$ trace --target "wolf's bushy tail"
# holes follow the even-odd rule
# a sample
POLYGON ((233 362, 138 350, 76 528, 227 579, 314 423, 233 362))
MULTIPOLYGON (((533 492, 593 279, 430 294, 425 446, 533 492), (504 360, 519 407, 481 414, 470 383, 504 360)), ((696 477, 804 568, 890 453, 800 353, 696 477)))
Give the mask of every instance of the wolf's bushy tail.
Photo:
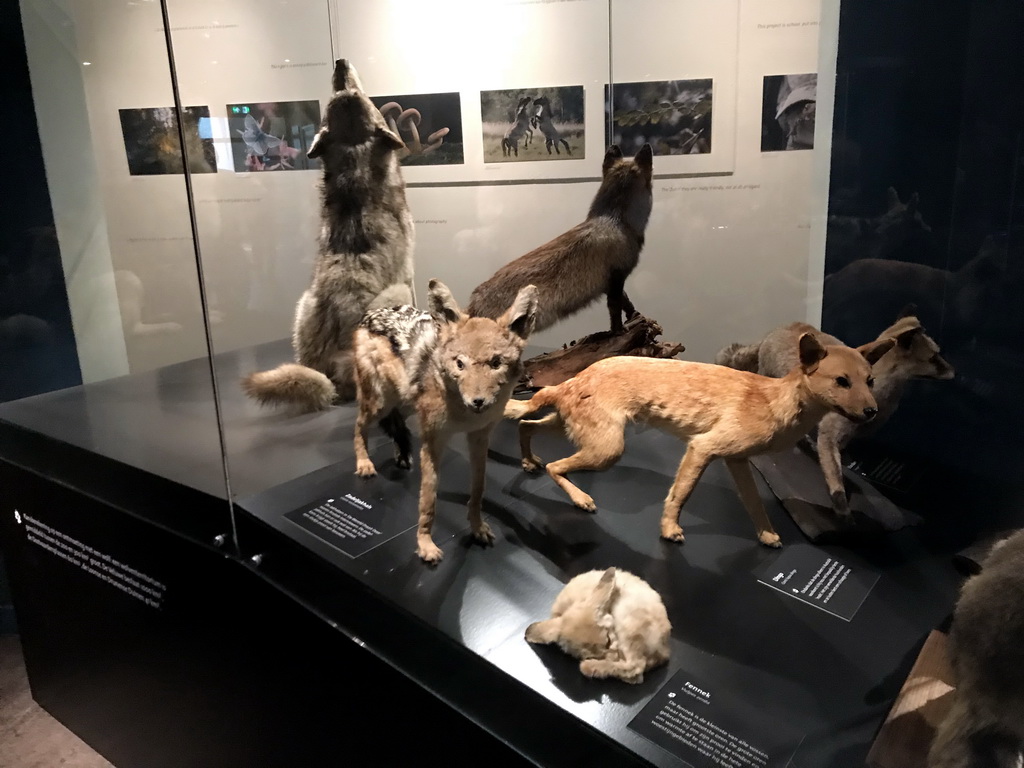
POLYGON ((242 387, 247 395, 263 405, 289 405, 298 406, 308 411, 326 410, 334 403, 337 393, 334 383, 324 374, 311 368, 299 364, 287 363, 270 370, 251 374, 242 380, 242 387))
POLYGON ((723 348, 716 354, 714 362, 719 365, 756 373, 758 369, 758 360, 759 344, 745 345, 738 343, 733 343, 723 348))
POLYGON ((536 392, 530 400, 520 400, 510 399, 504 409, 504 418, 518 420, 531 415, 544 407, 557 404, 559 386, 548 386, 536 392))

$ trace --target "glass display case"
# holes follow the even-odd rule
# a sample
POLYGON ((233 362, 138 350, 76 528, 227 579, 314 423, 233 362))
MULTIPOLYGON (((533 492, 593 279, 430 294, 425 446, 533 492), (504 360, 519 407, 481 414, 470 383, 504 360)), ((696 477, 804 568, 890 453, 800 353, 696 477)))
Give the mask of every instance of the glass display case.
MULTIPOLYGON (((21 0, 21 14, 45 183, 22 200, 0 257, 0 457, 220 554, 274 586, 532 761, 553 760, 530 731, 540 723, 506 721, 465 678, 444 672, 460 665, 628 765, 861 765, 927 634, 949 617, 961 579, 952 557, 1021 522, 1016 377, 1023 320, 1015 298, 1022 267, 1022 112, 1007 86, 1024 80, 1011 40, 1024 24, 1012 3, 960 2, 924 28, 912 3, 718 0, 442 0, 431 4, 383 0, 148 0, 144 2, 21 0), (835 466, 847 519, 808 445, 755 461, 757 492, 784 547, 760 545, 727 466, 712 462, 682 510, 685 545, 659 538, 658 518, 686 445, 650 424, 627 426, 623 458, 605 470, 573 477, 597 503, 596 515, 574 508, 550 476, 524 473, 514 420, 496 425, 486 463, 482 511, 494 545, 476 543, 465 516, 474 456, 459 434, 439 457, 435 539, 445 559, 428 566, 416 554, 421 461, 401 467, 383 430, 369 431, 376 478, 358 478, 353 444, 358 408, 349 391, 321 411, 262 405, 245 384, 253 374, 303 360, 296 316, 342 215, 329 209, 331 194, 360 194, 359 217, 373 217, 385 166, 337 173, 322 145, 341 60, 357 70, 377 128, 393 138, 413 230, 411 296, 426 309, 431 278, 443 281, 461 307, 497 269, 582 223, 600 189, 610 144, 631 158, 652 147, 651 212, 638 231, 639 262, 624 280, 629 300, 689 362, 716 363, 732 344, 756 345, 774 328, 807 322, 853 346, 869 343, 906 315, 919 318, 912 338, 929 340, 912 374, 885 368, 884 425, 857 433, 835 466), (659 592, 671 620, 670 659, 634 686, 582 677, 577 660, 523 640, 572 577, 610 566, 633 572, 659 592)), ((88 560, 88 538, 60 528, 42 510, 7 528, 50 556, 88 560)), ((602 298, 530 337, 527 358, 609 329, 602 298)), ((546 458, 572 453, 564 436, 546 434, 535 441, 546 458)), ((143 564, 125 561, 142 599, 153 598, 143 564)))

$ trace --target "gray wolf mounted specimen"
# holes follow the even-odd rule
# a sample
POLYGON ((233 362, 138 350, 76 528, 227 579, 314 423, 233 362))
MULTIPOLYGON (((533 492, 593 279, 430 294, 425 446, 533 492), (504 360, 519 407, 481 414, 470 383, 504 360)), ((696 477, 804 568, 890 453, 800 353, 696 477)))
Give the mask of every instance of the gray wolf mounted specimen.
MULTIPOLYGON (((828 487, 834 510, 840 516, 849 516, 850 510, 843 479, 840 452, 855 438, 864 437, 884 424, 896 410, 909 381, 914 378, 948 380, 954 378, 954 369, 939 353, 939 345, 925 332, 912 306, 905 309, 894 324, 882 331, 877 340, 894 339, 895 345, 872 365, 874 380, 873 392, 879 413, 869 424, 855 423, 836 413, 826 414, 817 426, 817 447, 818 459, 828 487)), ((785 376, 797 363, 796 340, 802 333, 812 333, 822 345, 843 344, 839 340, 804 323, 794 323, 771 332, 758 344, 746 346, 734 344, 721 350, 716 357, 716 363, 777 378, 785 376)))
POLYGON ((524 637, 528 642, 540 644, 558 643, 563 651, 581 660, 580 670, 586 677, 599 678, 614 677, 633 684, 642 683, 645 671, 666 662, 669 657, 671 627, 665 607, 658 593, 639 577, 622 569, 610 568, 604 571, 594 570, 578 575, 569 581, 555 600, 550 619, 530 624, 524 637))
POLYGON ((955 610, 948 648, 957 683, 951 710, 939 727, 929 755, 928 768, 1015 768, 1024 746, 1024 532, 1019 531, 995 547, 983 564, 981 572, 966 582, 955 610))
POLYGON ((397 154, 406 146, 388 127, 383 117, 365 94, 355 69, 343 58, 336 63, 333 79, 334 94, 326 108, 323 122, 307 154, 322 161, 322 230, 311 285, 298 302, 293 331, 294 364, 284 364, 270 371, 254 373, 242 382, 246 393, 263 404, 293 404, 309 411, 328 408, 337 399, 352 399, 354 391, 351 355, 352 335, 367 310, 413 303, 413 222, 407 203, 397 154))
POLYGON ((623 312, 628 320, 636 311, 624 291, 625 280, 636 266, 644 243, 644 233, 652 208, 652 149, 645 144, 633 159, 624 158, 618 146, 608 148, 603 163, 603 179, 584 222, 545 244, 506 265, 472 292, 468 309, 469 315, 494 318, 500 315, 524 285, 537 285, 539 304, 536 331, 543 330, 586 307, 602 294, 606 294, 613 334, 623 331, 623 312))
POLYGON ((878 411, 871 389, 871 364, 894 345, 893 339, 873 342, 856 350, 840 345, 822 345, 813 333, 803 333, 796 342, 799 363, 781 380, 716 365, 626 356, 603 359, 560 385, 542 389, 529 401, 511 401, 507 409, 509 417, 520 418, 552 405, 556 411, 538 420, 520 422, 520 440, 524 470, 535 471, 543 465, 531 450, 531 437, 536 430, 563 430, 579 450, 575 455, 547 464, 547 472, 577 506, 587 510, 596 510, 594 500, 564 477, 571 471, 606 469, 615 463, 624 451, 624 428, 628 421, 645 422, 688 441, 688 446, 665 502, 661 522, 661 537, 683 542, 683 531, 678 522, 680 511, 707 465, 716 458, 724 459, 762 544, 782 546, 761 502, 748 461, 751 456, 790 448, 828 412, 838 412, 855 421, 869 421, 878 411))
POLYGON ((538 125, 545 138, 545 146, 550 156, 553 146, 556 154, 560 154, 559 143, 564 144, 567 154, 571 155, 571 150, 569 145, 552 122, 550 102, 545 96, 533 100, 534 115, 538 125))
POLYGON ((472 479, 468 510, 473 536, 484 544, 493 542, 493 533, 481 517, 487 451, 492 428, 502 419, 504 408, 521 373, 521 354, 535 322, 538 291, 532 286, 523 287, 499 319, 471 318, 461 312, 447 287, 433 279, 429 285, 429 316, 408 307, 371 311, 355 334, 354 347, 358 409, 354 442, 358 476, 369 477, 377 472, 367 452, 366 441, 369 424, 385 415, 382 427, 395 438, 398 464, 408 466, 409 436, 399 409, 413 407, 418 416, 422 441, 420 457, 421 473, 417 553, 426 562, 437 563, 444 555, 430 537, 436 504, 437 469, 443 449, 452 433, 468 433, 472 479))
POLYGON ((531 97, 522 97, 519 101, 515 113, 513 123, 506 132, 502 140, 502 148, 503 156, 518 156, 519 141, 524 139, 524 147, 528 147, 532 134, 533 116, 530 111, 531 97))

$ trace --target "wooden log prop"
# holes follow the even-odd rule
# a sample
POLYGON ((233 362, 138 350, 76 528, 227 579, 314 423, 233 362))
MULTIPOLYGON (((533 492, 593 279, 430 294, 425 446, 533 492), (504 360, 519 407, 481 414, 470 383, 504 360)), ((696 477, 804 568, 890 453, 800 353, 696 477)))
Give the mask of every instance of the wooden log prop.
POLYGON ((686 349, 681 343, 656 341, 664 331, 658 323, 637 313, 625 325, 621 333, 613 334, 609 331, 594 333, 569 343, 561 349, 539 355, 524 362, 524 373, 514 391, 518 394, 562 383, 597 361, 609 357, 627 355, 671 359, 686 349))

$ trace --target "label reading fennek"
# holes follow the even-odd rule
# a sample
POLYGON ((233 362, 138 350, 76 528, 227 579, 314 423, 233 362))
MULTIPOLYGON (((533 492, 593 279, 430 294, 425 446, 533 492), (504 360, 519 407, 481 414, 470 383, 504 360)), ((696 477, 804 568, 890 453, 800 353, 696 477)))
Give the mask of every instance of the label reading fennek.
POLYGON ((847 621, 853 618, 880 577, 865 567, 849 564, 817 548, 805 545, 796 545, 787 548, 767 567, 758 572, 758 581, 782 593, 847 621))
POLYGON ((680 669, 660 689, 629 724, 629 728, 696 768, 785 768, 802 738, 785 724, 757 711, 744 712, 742 697, 728 694, 680 669))
POLYGON ((336 496, 327 498, 288 513, 284 517, 354 559, 397 535, 416 526, 408 515, 374 501, 369 501, 352 493, 341 492, 336 496))

